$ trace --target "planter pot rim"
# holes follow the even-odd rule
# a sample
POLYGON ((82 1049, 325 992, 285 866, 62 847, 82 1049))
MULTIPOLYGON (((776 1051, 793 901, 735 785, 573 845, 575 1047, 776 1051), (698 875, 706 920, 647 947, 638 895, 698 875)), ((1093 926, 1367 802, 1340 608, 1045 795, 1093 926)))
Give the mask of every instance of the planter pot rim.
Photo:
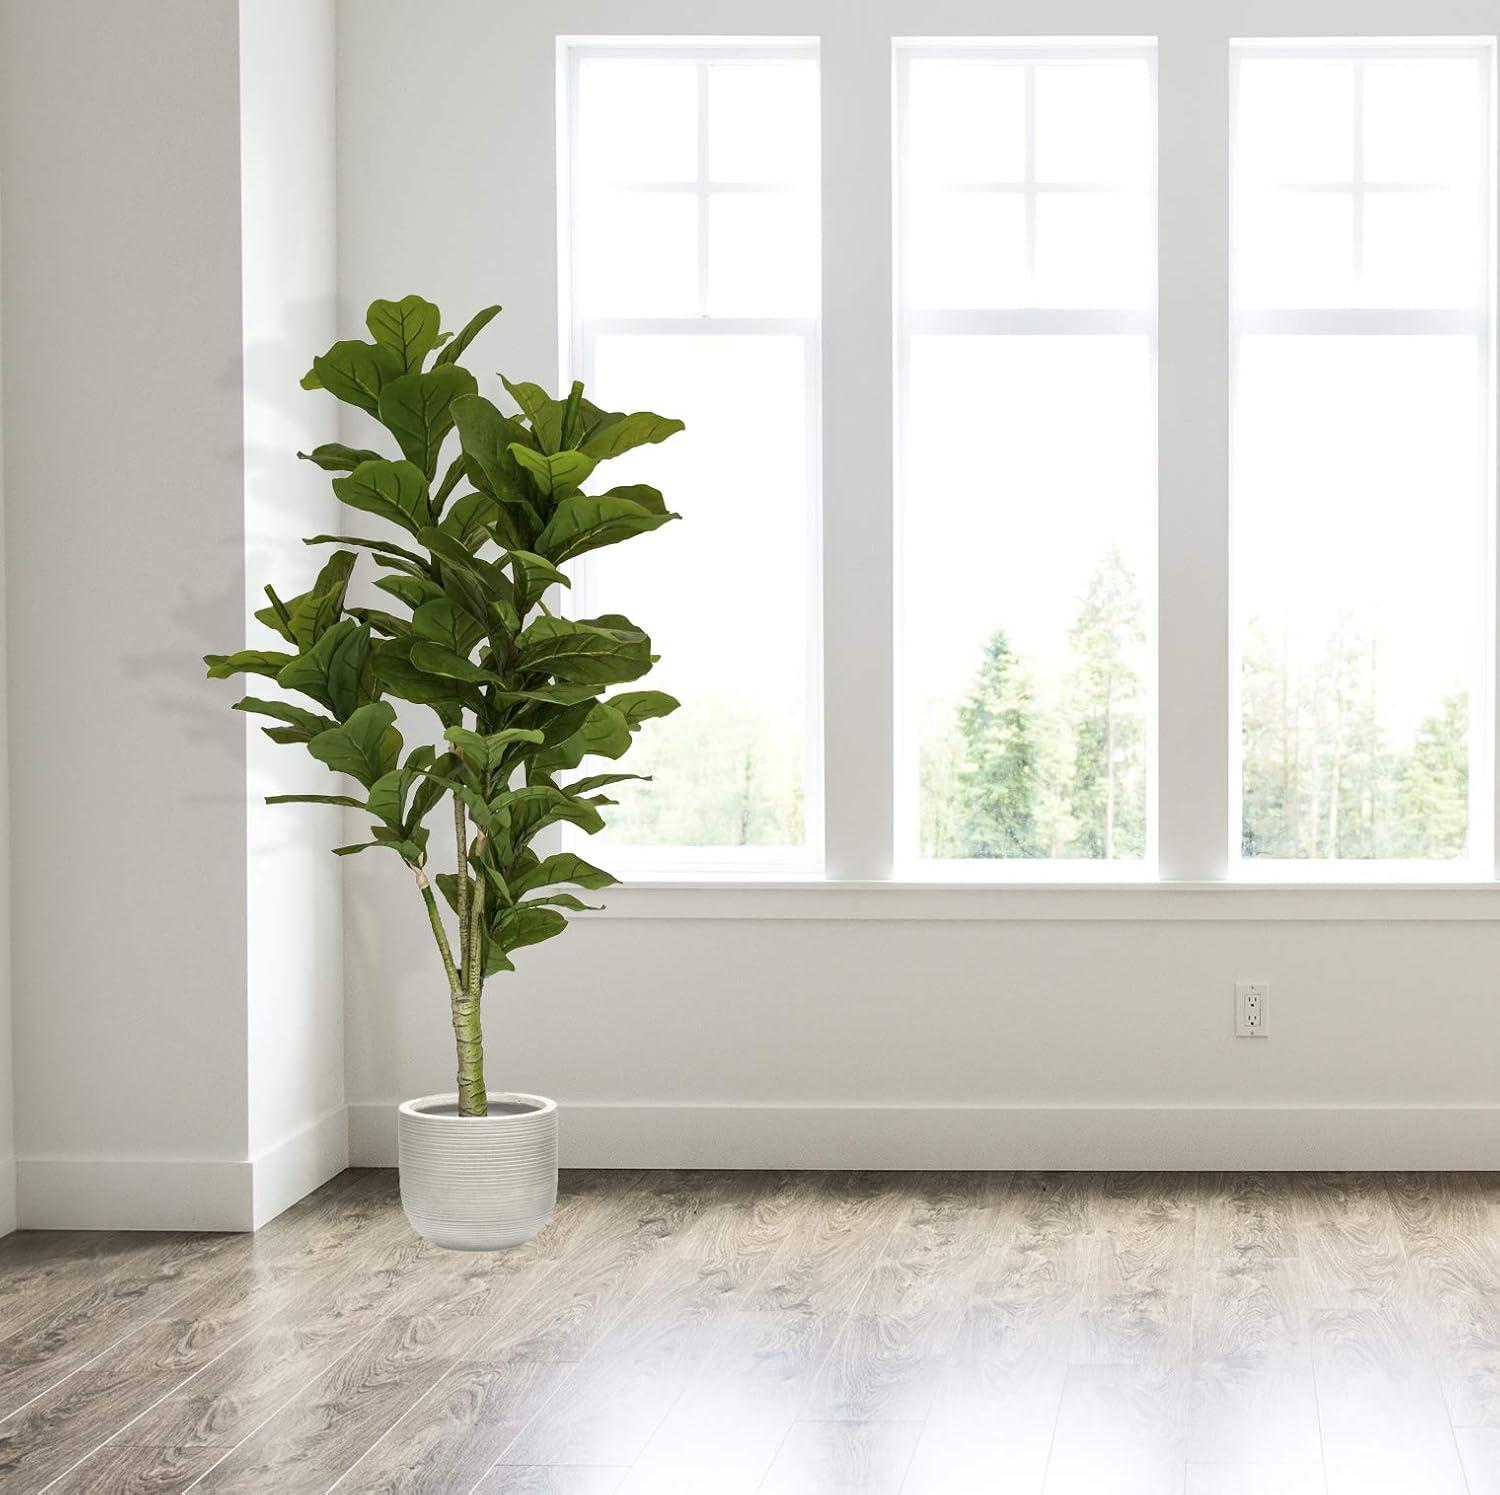
POLYGON ((487 1092, 487 1100, 491 1105, 524 1104, 528 1109, 518 1113, 471 1117, 444 1115, 431 1108, 457 1106, 458 1096, 455 1091, 410 1099, 399 1104, 399 1114, 415 1117, 425 1122, 468 1126, 476 1122, 517 1122, 557 1111, 556 1101, 546 1097, 518 1092, 487 1092))

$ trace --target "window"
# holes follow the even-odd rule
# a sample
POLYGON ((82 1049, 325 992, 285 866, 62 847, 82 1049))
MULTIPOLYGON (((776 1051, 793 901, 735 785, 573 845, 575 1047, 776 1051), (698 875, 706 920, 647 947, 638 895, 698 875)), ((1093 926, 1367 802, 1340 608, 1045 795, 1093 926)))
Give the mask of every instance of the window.
POLYGON ((567 364, 598 402, 617 409, 651 408, 686 421, 684 434, 617 463, 619 481, 651 481, 686 518, 642 544, 588 558, 575 578, 574 595, 585 612, 618 596, 635 596, 661 659, 649 683, 680 696, 684 709, 647 729, 630 766, 671 786, 631 785, 606 832, 614 864, 720 871, 815 866, 821 860, 821 734, 818 716, 819 105, 817 55, 810 45, 685 43, 567 47, 567 364))
POLYGON ((1492 443, 1489 50, 1487 46, 1402 43, 1240 43, 1233 49, 1234 131, 1232 553, 1238 711, 1235 831, 1246 866, 1317 862, 1469 865, 1489 871, 1493 819, 1489 786, 1492 656, 1492 443))
POLYGON ((1153 855, 1155 448, 1154 88, 1152 50, 1143 44, 907 44, 897 50, 898 685, 897 828, 904 863, 993 871, 996 863, 1088 862, 1148 865, 1153 855))
MULTIPOLYGON (((571 602, 593 612, 635 595, 663 658, 655 682, 687 703, 637 750, 656 783, 622 794, 607 853, 634 878, 823 877, 856 882, 1495 881, 1496 823, 1493 38, 1465 38, 1464 0, 1387 0, 1349 37, 1350 8, 1309 0, 1297 23, 1329 37, 1234 38, 1235 7, 1209 0, 1188 15, 1126 2, 1120 29, 1160 25, 1160 36, 897 36, 869 7, 824 7, 823 42, 695 37, 563 42, 560 164, 564 367, 609 404, 684 417, 687 434, 632 458, 687 517, 644 544, 586 559, 571 602)), ((987 25, 979 0, 961 0, 953 25, 987 25)), ((1023 32, 1054 12, 1029 2, 1014 17, 1023 32)))

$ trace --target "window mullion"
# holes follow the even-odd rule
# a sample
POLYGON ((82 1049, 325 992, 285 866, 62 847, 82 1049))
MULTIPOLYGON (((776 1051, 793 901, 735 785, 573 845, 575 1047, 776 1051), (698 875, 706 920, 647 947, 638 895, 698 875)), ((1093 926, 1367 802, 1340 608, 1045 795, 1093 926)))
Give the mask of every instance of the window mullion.
POLYGON ((889 37, 872 28, 846 27, 824 36, 822 44, 823 320, 823 682, 826 868, 830 878, 871 880, 889 877, 892 862, 893 788, 893 628, 891 176, 891 54, 889 37))
POLYGON ((1160 132, 1159 179, 1170 187, 1159 194, 1159 325, 1158 386, 1159 478, 1159 862, 1164 880, 1221 880, 1227 874, 1230 825, 1230 681, 1228 459, 1228 174, 1225 154, 1230 122, 1228 33, 1202 7, 1159 39, 1158 107, 1161 118, 1194 123, 1160 132))

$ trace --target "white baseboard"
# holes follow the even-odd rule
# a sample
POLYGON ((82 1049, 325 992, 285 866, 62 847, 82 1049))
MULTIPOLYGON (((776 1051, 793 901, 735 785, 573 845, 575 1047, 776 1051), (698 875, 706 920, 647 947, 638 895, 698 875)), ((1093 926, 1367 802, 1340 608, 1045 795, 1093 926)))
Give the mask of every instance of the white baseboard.
POLYGON ((256 1229, 340 1171, 347 1165, 347 1120, 341 1105, 249 1160, 126 1159, 18 1159, 15 1165, 15 1217, 20 1227, 34 1229, 220 1231, 239 1232, 256 1229))
POLYGON ((347 1167, 349 1130, 346 1108, 340 1104, 252 1159, 252 1228, 258 1229, 347 1167))
MULTIPOLYGON (((561 1104, 560 1157, 563 1166, 635 1167, 937 1169, 1303 1170, 1492 1169, 1500 1158, 1500 1108, 1187 1107, 739 1106, 561 1104)), ((349 1161, 352 1166, 396 1165, 395 1103, 363 1103, 349 1106, 349 1161)))
POLYGON ((16 1230, 17 1223, 16 1202, 16 1167, 13 1159, 8 1157, 0 1160, 0 1238, 16 1230))
POLYGON ((249 1161, 157 1159, 17 1159, 17 1218, 22 1229, 240 1231, 252 1229, 252 1165, 249 1161))

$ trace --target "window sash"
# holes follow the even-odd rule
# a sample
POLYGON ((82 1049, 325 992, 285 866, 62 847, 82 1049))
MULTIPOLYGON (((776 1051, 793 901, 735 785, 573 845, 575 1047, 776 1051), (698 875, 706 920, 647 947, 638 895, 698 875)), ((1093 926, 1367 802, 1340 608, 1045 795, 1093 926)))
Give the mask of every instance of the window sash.
MULTIPOLYGON (((1253 882, 1369 882, 1491 880, 1496 873, 1496 555, 1494 265, 1495 230, 1494 44, 1470 41, 1428 42, 1418 35, 1398 38, 1271 40, 1229 38, 1229 369, 1232 395, 1246 338, 1268 336, 1461 336, 1474 341, 1481 371, 1480 408, 1491 413, 1482 434, 1485 531, 1477 557, 1485 612, 1485 641, 1471 679, 1468 855, 1453 860, 1247 857, 1243 854, 1243 640, 1235 618, 1230 623, 1227 842, 1230 877, 1253 882), (1410 58, 1475 61, 1481 70, 1485 136, 1479 162, 1481 199, 1484 204, 1482 300, 1475 306, 1457 309, 1409 307, 1289 308, 1241 306, 1235 289, 1234 257, 1237 252, 1237 103, 1242 65, 1247 61, 1297 59, 1361 62, 1410 58)), ((1361 215, 1365 196, 1376 193, 1441 190, 1428 184, 1366 183, 1363 175, 1361 94, 1355 82, 1352 167, 1349 181, 1298 183, 1292 191, 1354 193, 1353 270, 1362 269, 1361 215)), ((1232 535, 1235 503, 1231 474, 1225 493, 1232 535)))
MULTIPOLYGON (((636 877, 705 880, 746 876, 793 877, 822 875, 824 860, 822 680, 822 592, 819 428, 821 411, 820 316, 621 316, 584 313, 577 278, 580 210, 578 143, 579 75, 583 63, 594 60, 670 61, 697 68, 697 174, 692 182, 613 183, 618 190, 695 196, 697 203, 698 307, 707 306, 710 201, 714 195, 786 192, 787 184, 711 181, 709 169, 707 68, 712 63, 819 59, 816 42, 679 42, 674 39, 636 44, 563 43, 560 88, 560 132, 568 147, 559 186, 559 243, 562 266, 560 307, 561 383, 594 383, 596 341, 607 336, 769 336, 797 338, 802 351, 807 439, 804 454, 808 528, 804 546, 807 613, 803 785, 804 842, 799 846, 690 846, 610 844, 607 855, 612 867, 636 877)), ((594 568, 587 554, 567 567, 573 584, 568 600, 571 612, 590 614, 594 568)), ((563 840, 584 850, 584 838, 564 829, 563 840)))

